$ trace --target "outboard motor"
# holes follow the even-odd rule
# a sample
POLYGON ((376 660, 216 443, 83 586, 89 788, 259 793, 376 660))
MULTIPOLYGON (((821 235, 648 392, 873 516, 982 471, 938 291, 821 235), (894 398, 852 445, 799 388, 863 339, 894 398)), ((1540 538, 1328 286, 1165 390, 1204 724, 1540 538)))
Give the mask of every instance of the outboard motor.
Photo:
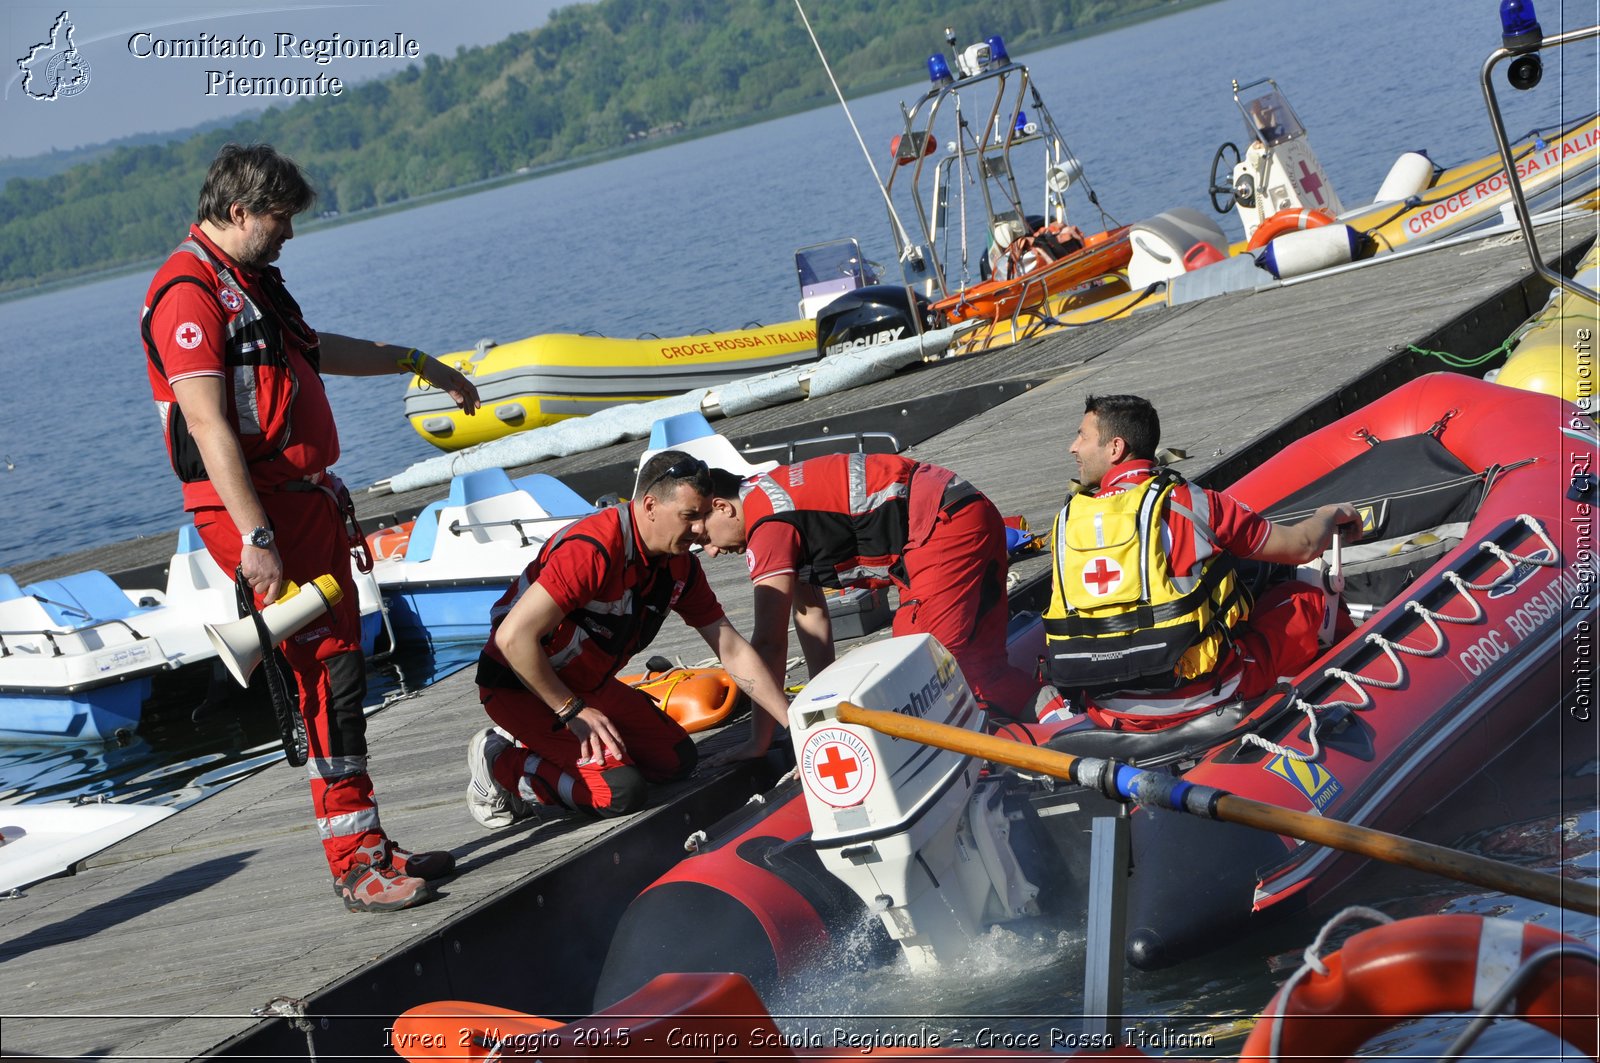
POLYGON ((826 356, 854 349, 886 344, 918 336, 934 325, 926 298, 900 285, 869 285, 849 292, 831 302, 817 314, 817 340, 819 355, 826 356))
POLYGON ((1038 888, 1024 877, 1012 848, 999 779, 981 774, 981 762, 971 757, 838 722, 837 707, 841 701, 981 731, 986 719, 951 654, 929 635, 893 638, 856 649, 811 679, 790 707, 790 728, 812 830, 811 841, 825 867, 854 891, 900 944, 913 968, 959 958, 990 923, 1038 914, 1038 888))

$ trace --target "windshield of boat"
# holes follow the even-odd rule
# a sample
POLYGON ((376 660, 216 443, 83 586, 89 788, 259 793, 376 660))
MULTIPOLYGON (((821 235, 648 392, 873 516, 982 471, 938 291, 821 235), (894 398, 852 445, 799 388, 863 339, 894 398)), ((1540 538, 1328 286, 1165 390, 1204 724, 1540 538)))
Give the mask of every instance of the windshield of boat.
POLYGON ((814 317, 818 309, 842 294, 863 286, 879 283, 879 277, 873 263, 864 260, 856 239, 848 238, 800 248, 795 254, 797 277, 801 293, 801 312, 803 316, 814 317))
POLYGON ((1305 132, 1292 108, 1271 79, 1252 86, 1247 86, 1236 92, 1236 100, 1244 116, 1249 134, 1268 148, 1302 136, 1305 132))

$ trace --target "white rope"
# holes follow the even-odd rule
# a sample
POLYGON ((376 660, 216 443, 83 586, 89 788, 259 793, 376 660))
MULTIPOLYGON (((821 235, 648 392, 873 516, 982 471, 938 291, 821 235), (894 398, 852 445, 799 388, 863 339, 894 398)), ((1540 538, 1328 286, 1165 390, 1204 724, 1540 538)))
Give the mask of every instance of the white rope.
POLYGON ((1481 541, 1477 547, 1494 555, 1506 568, 1487 584, 1469 583, 1453 570, 1447 570, 1442 576, 1472 608, 1471 617, 1458 617, 1430 610, 1415 600, 1407 601, 1404 608, 1416 614, 1433 634, 1436 643, 1431 649, 1421 649, 1390 640, 1380 633, 1371 633, 1364 637, 1366 642, 1379 648, 1392 664, 1396 678, 1387 681, 1339 668, 1324 669, 1323 677, 1339 680, 1355 692, 1359 700, 1311 703, 1296 696, 1292 707, 1308 716, 1311 751, 1304 753, 1270 741, 1255 733, 1245 734, 1240 740, 1242 745, 1253 745, 1297 762, 1312 762, 1320 757, 1319 729, 1322 711, 1337 709, 1360 711, 1372 708, 1375 703, 1366 688, 1397 690, 1405 683, 1406 670, 1399 654, 1433 658, 1445 651, 1448 641, 1438 623, 1471 624, 1481 622, 1487 614, 1471 592, 1491 590, 1516 573, 1519 564, 1547 567, 1557 564, 1558 552, 1540 522, 1527 514, 1520 514, 1518 520, 1534 532, 1545 545, 1543 555, 1523 556, 1511 553, 1490 540, 1481 541))
POLYGON ((261 1017, 280 1017, 286 1019, 291 1027, 305 1034, 307 1046, 307 1057, 314 1063, 317 1059, 313 1037, 314 1026, 306 1016, 306 1002, 302 999, 281 995, 275 997, 266 1004, 251 1009, 252 1016, 261 1017))
POLYGON ((1352 906, 1342 910, 1326 923, 1303 953, 1304 963, 1285 984, 1273 1001, 1273 1014, 1269 1015, 1272 1025, 1268 1060, 1273 1063, 1281 1057, 1281 1035, 1285 1008, 1299 982, 1311 972, 1326 976, 1329 970, 1321 957, 1321 953, 1331 932, 1339 926, 1359 918, 1367 919, 1378 925, 1393 923, 1394 919, 1374 909, 1360 906, 1352 906))

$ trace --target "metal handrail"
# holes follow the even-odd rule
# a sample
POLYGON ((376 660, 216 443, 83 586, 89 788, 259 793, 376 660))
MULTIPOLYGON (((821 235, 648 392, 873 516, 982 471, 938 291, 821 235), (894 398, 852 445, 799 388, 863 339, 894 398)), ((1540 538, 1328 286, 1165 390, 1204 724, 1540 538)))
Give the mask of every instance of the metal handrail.
POLYGON ((1600 293, 1547 267, 1539 254, 1528 206, 1492 81, 1492 72, 1501 61, 1549 48, 1600 37, 1600 25, 1585 28, 1545 37, 1534 48, 1512 50, 1502 46, 1491 53, 1482 67, 1480 78, 1491 122, 1503 164, 1512 201, 1534 272, 1556 286, 1599 303, 1600 293))

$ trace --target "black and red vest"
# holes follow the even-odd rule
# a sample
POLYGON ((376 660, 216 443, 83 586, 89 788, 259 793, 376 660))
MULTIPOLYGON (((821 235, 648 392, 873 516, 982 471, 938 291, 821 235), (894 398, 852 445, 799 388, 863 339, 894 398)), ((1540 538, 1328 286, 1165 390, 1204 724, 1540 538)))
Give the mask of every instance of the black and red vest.
MULTIPOLYGON (((159 300, 179 284, 195 284, 212 294, 227 316, 224 361, 229 398, 228 413, 248 464, 255 467, 282 455, 293 431, 293 411, 300 386, 288 359, 284 337, 287 332, 314 371, 321 369, 317 334, 305 324, 300 308, 273 268, 254 275, 256 290, 267 307, 259 306, 231 268, 192 235, 177 247, 172 257, 185 254, 194 258, 194 272, 172 277, 151 295, 142 315, 141 333, 147 357, 164 380, 168 377, 152 333, 152 318, 159 300)), ((178 404, 158 401, 172 467, 182 482, 192 483, 209 479, 199 452, 178 404)))

